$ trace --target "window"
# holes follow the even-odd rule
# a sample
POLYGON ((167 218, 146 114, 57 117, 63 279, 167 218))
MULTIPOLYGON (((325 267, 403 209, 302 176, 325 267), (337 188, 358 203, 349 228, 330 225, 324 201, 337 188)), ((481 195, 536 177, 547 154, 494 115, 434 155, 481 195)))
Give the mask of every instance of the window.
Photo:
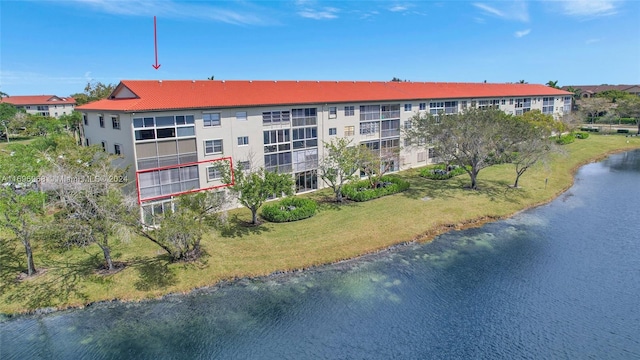
POLYGON ((380 124, 379 122, 370 122, 366 123, 361 123, 360 126, 360 134, 362 135, 375 134, 379 132, 379 128, 380 124))
POLYGON ((112 128, 115 129, 120 129, 120 124, 119 117, 115 116, 112 116, 111 118, 112 124, 112 128))
POLYGON ((512 105, 514 104, 514 99, 512 98, 510 99, 509 100, 509 104, 512 105))
POLYGON ((89 138, 85 138, 85 146, 90 146, 90 142, 89 138))
POLYGON ((543 102, 542 113, 545 114, 553 114, 554 104, 554 98, 552 97, 545 97, 543 98, 543 102))
POLYGON ((427 153, 425 152, 419 152, 417 155, 417 161, 420 162, 424 162, 426 161, 427 153))
POLYGON ((344 108, 345 116, 354 116, 355 112, 355 107, 353 106, 345 106, 344 108))
POLYGON ((431 159, 435 158, 435 152, 434 148, 429 148, 428 151, 428 158, 431 159))
POLYGON ((501 100, 501 105, 506 105, 506 100, 504 99, 501 100))
POLYGON ((119 144, 114 144, 114 154, 117 155, 121 156, 122 154, 121 149, 121 145, 119 144))
POLYGON ((103 115, 99 115, 99 121, 100 127, 104 128, 105 126, 104 120, 104 116, 103 115))
POLYGON ((107 151, 107 145, 106 141, 101 141, 102 150, 105 151, 107 151))
POLYGON ((355 126, 345 126, 344 129, 344 136, 354 136, 355 134, 355 126))
POLYGON ((364 106, 360 106, 360 120, 363 121, 372 120, 376 120, 380 119, 380 105, 368 105, 364 106))
POLYGON ((223 143, 222 139, 219 139, 215 140, 205 140, 204 144, 205 146, 205 154, 213 154, 222 153, 223 151, 223 143))
POLYGON ((289 111, 268 111, 262 113, 263 120, 263 124, 268 124, 284 122, 289 122, 290 120, 291 115, 289 111))
POLYGON ((155 130, 153 129, 145 129, 143 130, 136 130, 135 132, 135 136, 136 140, 148 140, 155 139, 155 130))
POLYGON ((207 167, 207 181, 210 181, 219 180, 222 178, 222 174, 219 168, 218 168, 214 166, 209 166, 211 167, 207 167))
POLYGON ((419 110, 426 110, 426 103, 419 103, 419 110))
POLYGON ((250 162, 248 161, 239 161, 237 165, 237 169, 242 170, 249 170, 250 168, 250 162))
POLYGON ((245 111, 241 112, 236 112, 236 119, 239 121, 246 121, 247 119, 247 112, 245 111))
POLYGON ((88 125, 88 118, 87 114, 83 114, 82 117, 83 115, 83 122, 85 126, 88 125))
POLYGON ((308 127, 306 128, 300 128, 292 129, 293 148, 298 149, 308 147, 316 147, 318 142, 317 137, 317 127, 308 127))
POLYGON ((305 108, 301 109, 292 109, 292 127, 305 126, 311 126, 317 124, 317 112, 316 108, 305 108))
POLYGON ((247 136, 240 136, 242 137, 238 137, 238 145, 241 146, 248 145, 249 143, 249 137, 247 136))
POLYGON ((220 117, 220 113, 206 113, 204 114, 203 115, 203 124, 205 127, 216 126, 220 126, 221 124, 220 117))
POLYGON ((406 112, 410 112, 412 108, 412 104, 404 104, 404 111, 406 112))
POLYGON ((329 107, 329 119, 335 119, 337 116, 337 107, 329 107))
POLYGON ((570 112, 571 108, 572 100, 570 96, 566 96, 568 97, 564 97, 564 107, 563 111, 566 113, 570 112))
POLYGON ((382 105, 381 108, 381 119, 400 118, 400 107, 399 103, 394 105, 382 105))
POLYGON ((329 135, 337 135, 337 128, 329 128, 329 135))

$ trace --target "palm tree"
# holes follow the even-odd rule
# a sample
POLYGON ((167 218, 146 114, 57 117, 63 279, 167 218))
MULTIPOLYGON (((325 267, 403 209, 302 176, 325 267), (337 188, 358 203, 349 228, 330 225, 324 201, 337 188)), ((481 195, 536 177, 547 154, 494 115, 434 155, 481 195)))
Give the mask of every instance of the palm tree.
POLYGON ((8 94, 1 91, 0 92, 0 99, 7 97, 9 97, 9 95, 8 94))
POLYGON ((558 84, 558 80, 552 81, 554 80, 551 80, 547 82, 546 85, 552 88, 559 89, 559 86, 556 84, 558 84))
POLYGON ((519 82, 517 83, 522 84, 526 84, 529 83, 524 80, 519 80, 519 82))

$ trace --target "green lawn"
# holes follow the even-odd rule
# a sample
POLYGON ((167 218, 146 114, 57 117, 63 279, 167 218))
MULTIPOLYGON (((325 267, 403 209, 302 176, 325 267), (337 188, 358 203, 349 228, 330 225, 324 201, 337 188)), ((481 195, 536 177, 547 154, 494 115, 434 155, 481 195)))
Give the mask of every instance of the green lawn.
POLYGON ((426 241, 443 232, 509 216, 521 210, 550 201, 572 185, 575 168, 612 152, 640 147, 640 138, 619 136, 592 136, 564 147, 568 154, 529 171, 520 180, 521 189, 510 188, 516 173, 511 165, 496 166, 479 172, 479 191, 464 190, 469 181, 467 174, 445 181, 434 181, 419 177, 417 169, 400 173, 412 184, 407 192, 362 203, 355 203, 339 206, 326 201, 332 194, 326 190, 313 193, 310 197, 324 201, 317 216, 299 222, 276 224, 266 223, 258 227, 249 227, 244 224, 252 219, 248 209, 229 211, 230 227, 226 231, 209 235, 203 243, 207 255, 199 262, 191 264, 169 264, 158 247, 144 239, 136 238, 113 242, 114 260, 126 263, 124 270, 112 275, 101 275, 94 272, 102 260, 101 250, 96 246, 59 253, 45 253, 42 244, 35 244, 35 262, 42 274, 19 282, 12 281, 24 266, 24 254, 17 241, 0 241, 0 312, 9 313, 27 311, 35 308, 77 306, 97 301, 116 299, 136 300, 157 297, 167 293, 186 292, 196 288, 215 284, 220 281, 242 277, 266 275, 279 270, 299 269, 346 259, 385 248, 398 243, 415 240, 426 241))

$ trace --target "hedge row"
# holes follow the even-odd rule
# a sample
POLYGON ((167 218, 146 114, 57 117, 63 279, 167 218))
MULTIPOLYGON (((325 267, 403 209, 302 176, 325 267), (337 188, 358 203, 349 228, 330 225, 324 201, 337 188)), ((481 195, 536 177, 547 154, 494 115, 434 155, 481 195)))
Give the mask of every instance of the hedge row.
POLYGON ((434 180, 446 180, 459 175, 466 173, 465 169, 461 167, 457 166, 453 167, 449 166, 449 170, 447 172, 447 166, 444 164, 437 164, 439 165, 429 166, 421 169, 419 173, 420 176, 434 180))
MULTIPOLYGON (((615 124, 618 123, 618 124, 633 125, 637 124, 636 119, 632 118, 619 118, 612 122, 615 124)), ((611 120, 603 117, 597 117, 599 118, 594 118, 594 123, 599 124, 608 124, 612 121, 611 120)))
POLYGON ((317 203, 312 199, 297 197, 289 197, 274 203, 270 203, 263 206, 261 212, 261 216, 268 221, 278 223, 295 221, 311 217, 317 212, 317 203))
POLYGON ((393 176, 382 176, 376 188, 371 188, 368 180, 363 180, 356 182, 347 184, 343 187, 342 194, 353 201, 362 202, 404 191, 409 188, 409 183, 403 179, 393 176))

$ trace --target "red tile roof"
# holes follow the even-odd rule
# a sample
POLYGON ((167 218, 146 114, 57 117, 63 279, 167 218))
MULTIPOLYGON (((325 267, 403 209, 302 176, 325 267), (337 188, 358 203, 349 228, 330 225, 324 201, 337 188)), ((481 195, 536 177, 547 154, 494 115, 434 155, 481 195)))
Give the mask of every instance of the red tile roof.
POLYGON ((528 84, 403 82, 327 81, 236 81, 204 80, 200 81, 180 80, 123 80, 116 88, 109 99, 105 99, 79 106, 77 110, 96 110, 128 112, 179 109, 210 108, 296 104, 322 104, 355 102, 478 98, 526 96, 539 96, 572 95, 572 93, 542 85, 528 84), (122 98, 128 89, 137 97, 122 98))
POLYGON ((32 105, 45 105, 68 104, 75 104, 76 102, 74 98, 70 97, 60 97, 53 95, 37 95, 33 96, 10 96, 2 98, 0 101, 1 102, 9 103, 17 106, 32 105))

